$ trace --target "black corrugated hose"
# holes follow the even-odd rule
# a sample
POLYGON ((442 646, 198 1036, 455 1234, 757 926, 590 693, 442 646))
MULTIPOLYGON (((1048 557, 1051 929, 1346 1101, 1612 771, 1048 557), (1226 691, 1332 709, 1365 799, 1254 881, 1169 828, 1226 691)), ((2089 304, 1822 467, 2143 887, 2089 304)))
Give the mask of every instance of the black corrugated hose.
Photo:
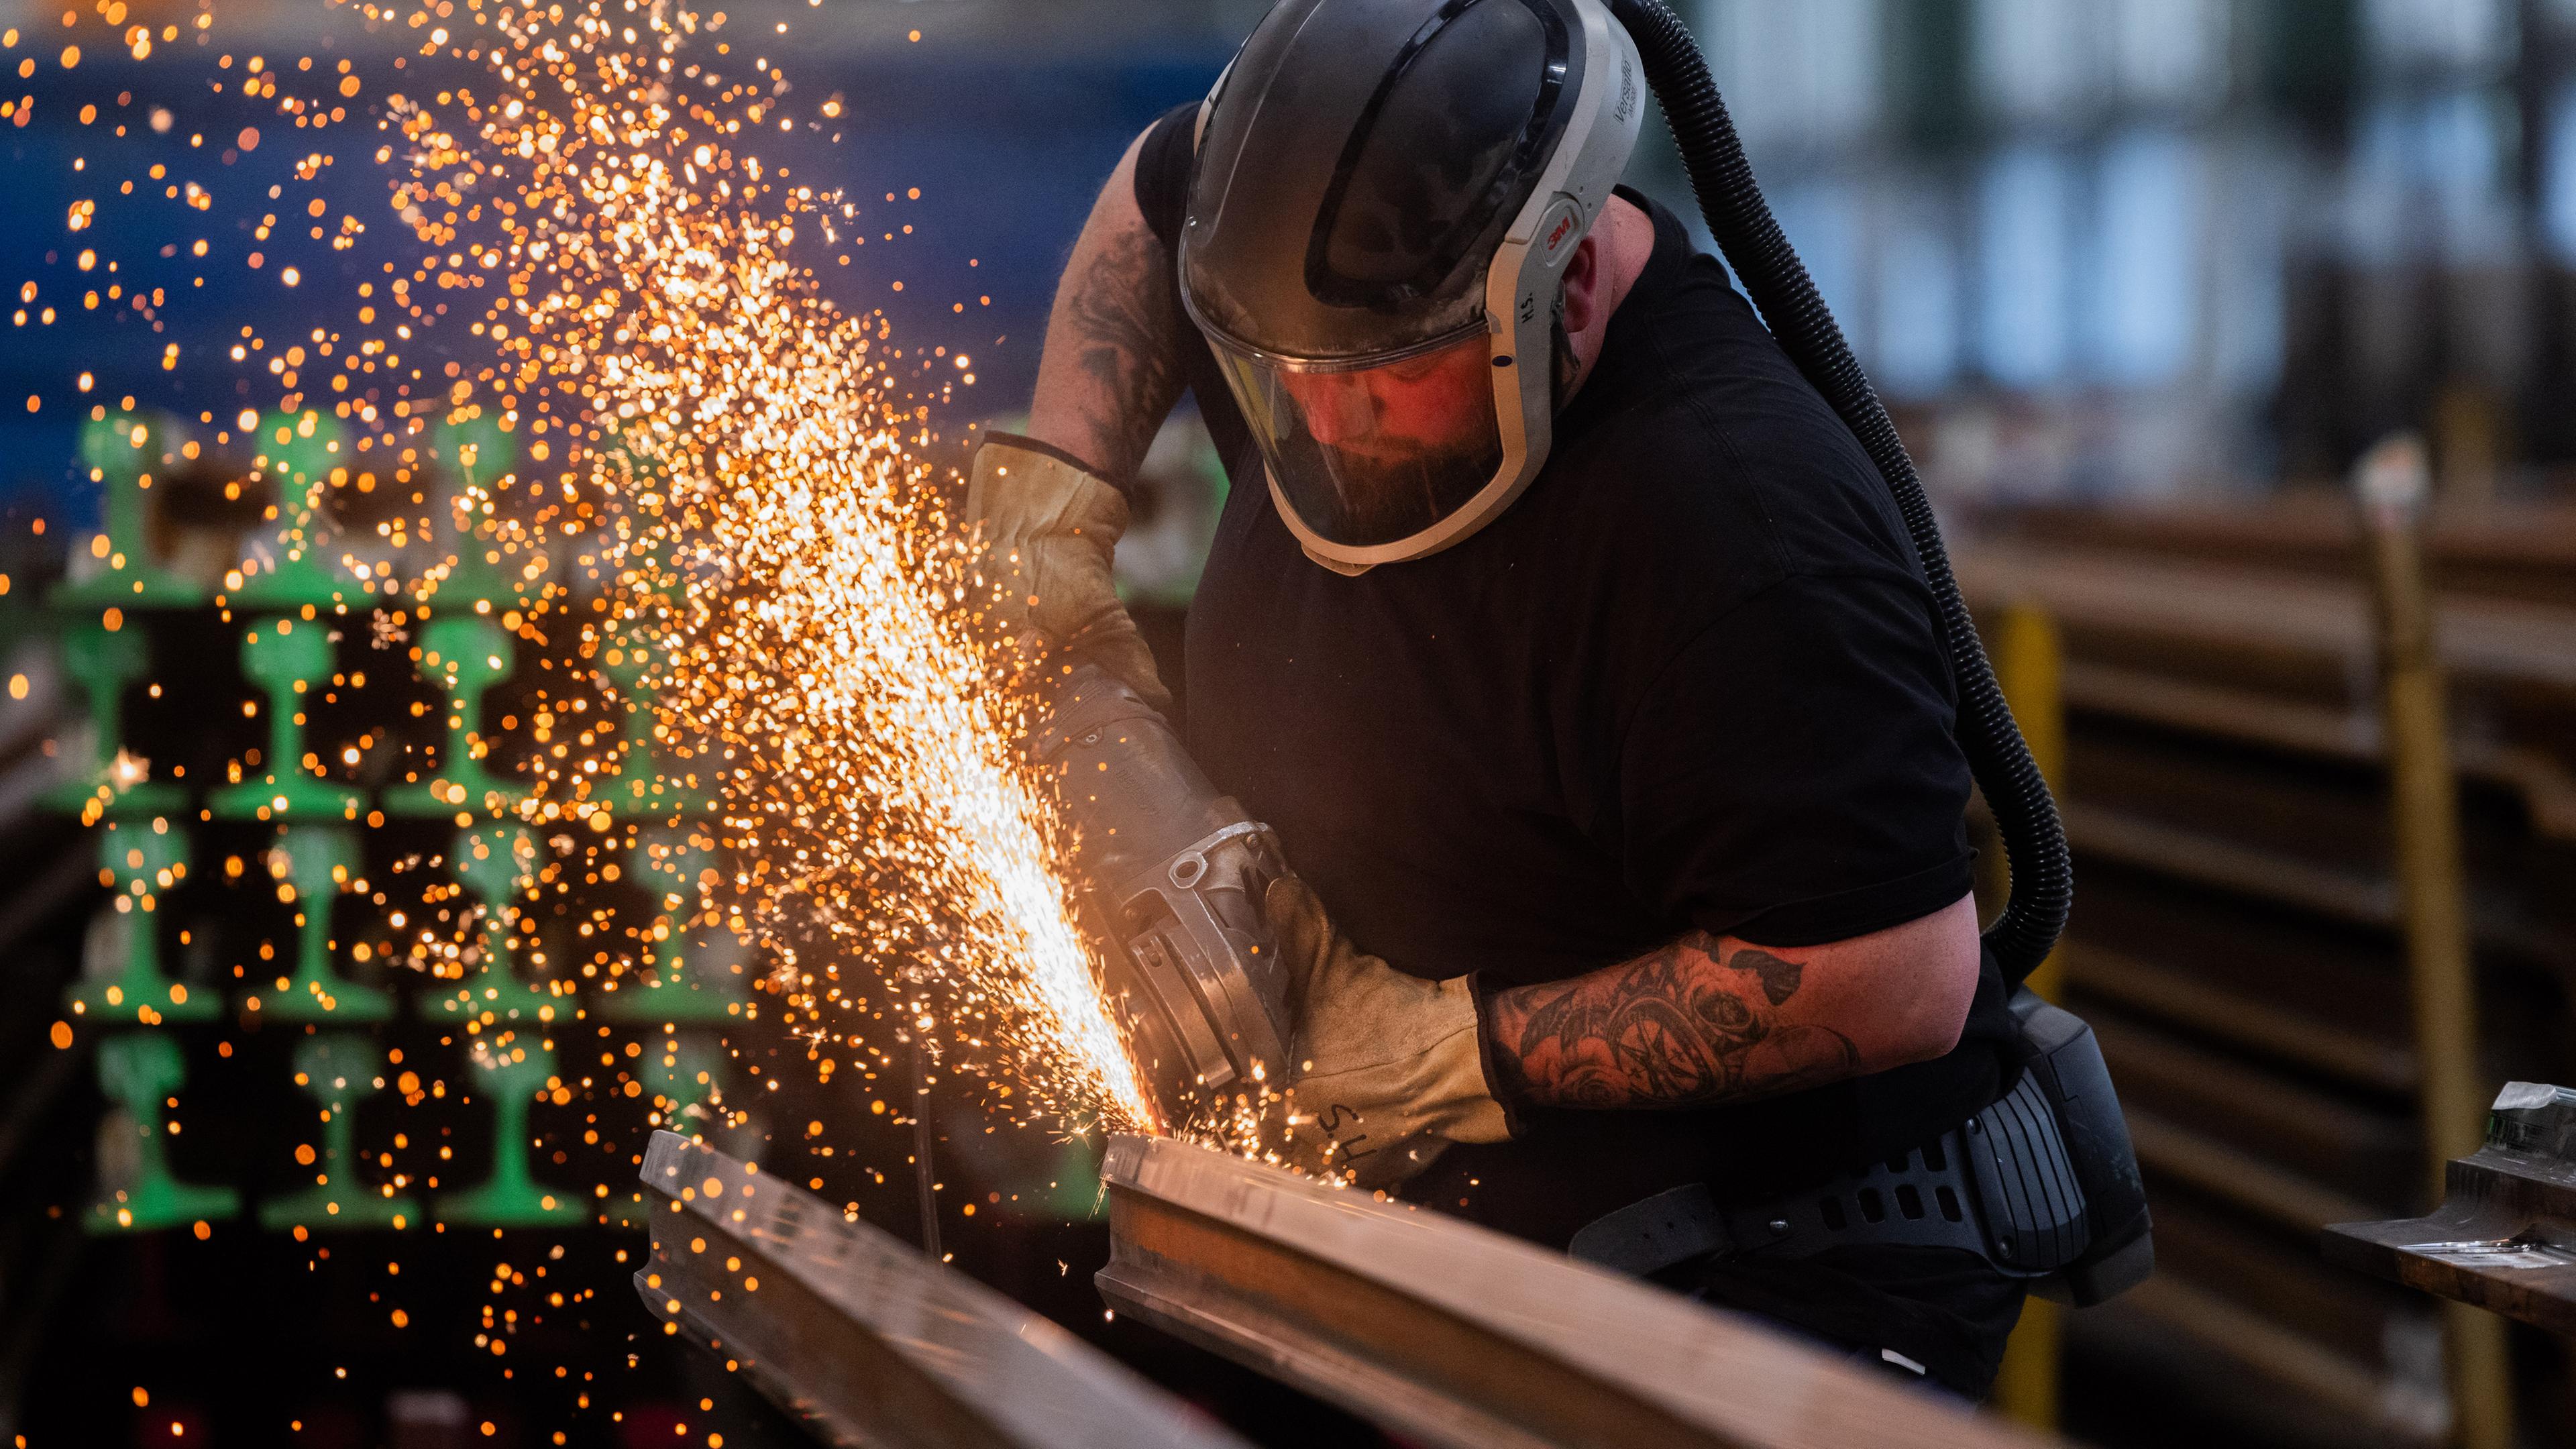
POLYGON ((1914 467, 1887 412, 1763 199, 1714 81, 1687 28, 1661 0, 1609 0, 1611 11, 1631 34, 1672 128, 1709 230, 1765 322, 1797 366, 1848 425, 1885 479, 1899 507, 1932 592, 1959 693, 1958 738, 2000 831, 2012 877, 2008 905, 1984 937, 2009 983, 2017 985, 2046 957, 2064 927, 2073 897, 2069 852, 2054 801, 2015 723, 1955 582, 1937 522, 1914 467))

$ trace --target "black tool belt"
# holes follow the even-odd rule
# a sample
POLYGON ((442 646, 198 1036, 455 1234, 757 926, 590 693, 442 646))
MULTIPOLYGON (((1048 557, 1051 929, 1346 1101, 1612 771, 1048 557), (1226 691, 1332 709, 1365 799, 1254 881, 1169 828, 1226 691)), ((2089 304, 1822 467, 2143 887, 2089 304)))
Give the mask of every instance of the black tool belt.
POLYGON ((1749 1205, 1721 1207, 1706 1184, 1687 1184, 1605 1215, 1579 1230, 1568 1247, 1574 1257, 1643 1277, 1703 1255, 1795 1260, 1836 1247, 1867 1244, 1957 1248, 1977 1254, 2011 1277, 2040 1277, 2056 1271, 2086 1247, 2085 1200, 2058 1128, 2034 1078, 2026 1076, 2010 1095, 1923 1147, 1804 1191, 1749 1205))
POLYGON ((2012 1002, 2032 1057, 2011 1093, 1923 1147, 1814 1187, 1749 1205, 1723 1206, 1705 1184, 1687 1184, 1607 1214, 1582 1228, 1568 1245, 1573 1257, 1642 1277, 1706 1255, 1796 1261, 1839 1246, 1884 1245, 1955 1248, 1976 1254, 2006 1276, 2035 1280, 2034 1290, 2083 1305, 2104 1300, 2141 1280, 2152 1267, 2150 1225, 2134 1157, 2098 1048, 2081 1020, 2024 992, 2012 1002))

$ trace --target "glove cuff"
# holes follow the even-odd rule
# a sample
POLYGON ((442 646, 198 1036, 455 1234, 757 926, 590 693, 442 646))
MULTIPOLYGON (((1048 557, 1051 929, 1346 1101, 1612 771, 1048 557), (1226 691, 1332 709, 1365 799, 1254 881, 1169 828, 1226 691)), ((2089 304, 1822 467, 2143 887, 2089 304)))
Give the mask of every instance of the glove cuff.
POLYGON ((1475 1030, 1478 1058, 1488 1093, 1501 1109, 1507 1139, 1518 1140, 1526 1130, 1526 1104, 1517 1090, 1521 1077, 1497 1060, 1497 1046, 1492 1033, 1491 998, 1511 986, 1491 971, 1475 971, 1467 979, 1475 1010, 1475 1030))
POLYGON ((1113 488, 1125 499, 1130 491, 1127 483, 1109 477, 1086 461, 1069 451, 1035 438, 997 430, 987 430, 976 454, 976 467, 980 472, 985 448, 996 448, 1034 455, 1113 488))

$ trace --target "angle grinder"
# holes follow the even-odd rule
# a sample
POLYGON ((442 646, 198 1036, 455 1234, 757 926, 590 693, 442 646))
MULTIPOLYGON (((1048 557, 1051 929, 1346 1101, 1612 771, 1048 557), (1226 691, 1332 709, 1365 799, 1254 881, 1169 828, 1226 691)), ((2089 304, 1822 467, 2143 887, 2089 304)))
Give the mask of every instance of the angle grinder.
POLYGON ((1236 1095, 1260 1096, 1259 1085, 1285 1086, 1290 1036, 1286 976, 1262 918, 1267 885, 1289 872, 1274 832, 1213 786, 1187 754, 1171 725, 1126 685, 1095 665, 1078 664, 1054 686, 1053 710, 1031 738, 1032 755, 1055 783, 1063 816, 1074 832, 1077 915, 1102 952, 1106 990, 1146 1084, 1172 1127, 1226 1111, 1236 1095))

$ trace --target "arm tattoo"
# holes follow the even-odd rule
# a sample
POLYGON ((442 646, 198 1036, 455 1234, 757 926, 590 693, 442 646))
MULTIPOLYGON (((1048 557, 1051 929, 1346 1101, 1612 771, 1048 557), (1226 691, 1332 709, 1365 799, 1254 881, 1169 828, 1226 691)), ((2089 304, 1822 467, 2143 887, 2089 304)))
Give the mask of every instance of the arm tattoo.
POLYGON ((1181 389, 1179 316, 1170 255, 1139 217, 1115 215, 1106 204, 1078 244, 1055 301, 1044 351, 1032 431, 1044 417, 1057 442, 1116 480, 1133 476, 1181 389))
POLYGON ((1802 983, 1802 964, 1739 942, 1731 952, 1706 932, 1696 932, 1634 961, 1570 980, 1509 990, 1494 997, 1488 1027, 1496 1070, 1524 1100, 1554 1106, 1597 1108, 1705 1105, 1783 1094, 1857 1075, 1861 1057, 1851 1039, 1828 1027, 1783 1020, 1802 983))

